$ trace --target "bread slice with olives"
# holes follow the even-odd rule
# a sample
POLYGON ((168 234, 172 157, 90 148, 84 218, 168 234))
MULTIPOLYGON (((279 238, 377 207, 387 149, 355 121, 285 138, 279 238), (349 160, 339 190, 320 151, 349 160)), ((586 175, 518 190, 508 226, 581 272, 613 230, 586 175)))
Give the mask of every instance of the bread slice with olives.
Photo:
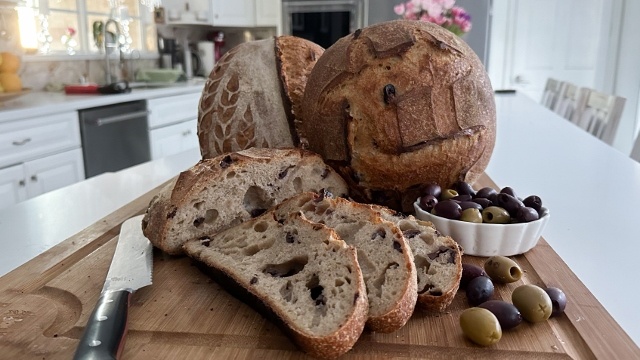
POLYGON ((251 219, 284 200, 298 193, 326 189, 339 196, 347 195, 348 190, 344 180, 315 153, 299 149, 252 148, 247 150, 221 155, 211 159, 205 159, 183 172, 163 189, 150 203, 142 223, 143 231, 152 244, 169 254, 176 255, 182 253, 182 245, 186 240, 212 234, 251 219))
POLYGON ((209 237, 187 241, 184 245, 184 250, 200 267, 234 295, 277 323, 302 350, 315 357, 324 358, 335 358, 350 350, 361 334, 365 325, 368 307, 365 285, 357 260, 356 249, 346 244, 333 230, 321 224, 309 222, 297 213, 277 221, 271 213, 267 213, 209 237))
POLYGON ((443 235, 436 230, 432 223, 420 220, 411 215, 407 216, 385 207, 374 205, 370 208, 377 210, 383 219, 393 222, 399 227, 412 250, 414 262, 417 274, 417 289, 418 295, 417 306, 425 310, 442 312, 451 304, 459 287, 462 274, 462 249, 451 237, 443 235))
POLYGON ((324 192, 319 194, 310 192, 297 195, 281 203, 273 211, 277 219, 286 219, 289 214, 300 211, 306 219, 329 226, 348 244, 357 248, 358 260, 366 284, 369 303, 369 317, 366 327, 377 332, 392 332, 404 326, 413 313, 416 303, 417 294, 416 285, 416 274, 411 251, 398 227, 393 223, 382 219, 379 214, 367 206, 341 198, 332 198, 324 192))

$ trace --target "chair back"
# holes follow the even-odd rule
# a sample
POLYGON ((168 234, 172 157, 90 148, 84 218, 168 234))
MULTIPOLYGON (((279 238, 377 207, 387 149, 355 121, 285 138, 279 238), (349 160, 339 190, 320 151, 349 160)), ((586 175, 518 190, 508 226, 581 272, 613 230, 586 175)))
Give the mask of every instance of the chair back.
POLYGON ((639 133, 636 137, 636 139, 630 155, 630 157, 639 162, 640 162, 640 135, 639 133))
POLYGON ((541 102, 542 105, 550 109, 552 109, 555 107, 558 97, 559 92, 562 85, 562 82, 552 78, 549 78, 546 83, 541 102))
POLYGON ((593 90, 589 92, 584 110, 579 116, 577 125, 579 126, 598 138, 611 145, 614 139, 616 132, 626 99, 618 96, 604 94, 593 90))
POLYGON ((585 88, 580 88, 572 83, 564 82, 561 86, 556 104, 556 105, 552 110, 571 122, 578 123, 580 115, 584 110, 588 98, 589 90, 585 88))

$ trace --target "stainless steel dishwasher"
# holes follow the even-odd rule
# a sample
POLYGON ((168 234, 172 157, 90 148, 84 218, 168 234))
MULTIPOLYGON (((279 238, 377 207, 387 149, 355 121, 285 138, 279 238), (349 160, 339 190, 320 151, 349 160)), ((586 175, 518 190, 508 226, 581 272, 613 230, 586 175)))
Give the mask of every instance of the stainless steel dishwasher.
POLYGON ((117 171, 151 160, 150 151, 146 101, 143 100, 80 110, 79 113, 84 161, 85 174, 87 178, 107 172, 117 171))

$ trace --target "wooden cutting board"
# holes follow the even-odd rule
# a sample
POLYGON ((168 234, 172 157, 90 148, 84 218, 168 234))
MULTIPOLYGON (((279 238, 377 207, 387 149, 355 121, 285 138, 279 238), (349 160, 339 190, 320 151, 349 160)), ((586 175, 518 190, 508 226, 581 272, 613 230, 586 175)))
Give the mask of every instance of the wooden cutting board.
MULTIPOLYGON (((391 334, 364 332, 355 346, 344 358, 357 359, 419 358, 488 359, 559 359, 564 358, 587 359, 640 359, 640 350, 545 241, 541 239, 534 249, 523 255, 512 257, 525 270, 523 279, 513 284, 497 285, 495 297, 509 301, 512 290, 523 283, 559 287, 567 293, 568 305, 564 315, 542 323, 532 324, 524 322, 513 330, 505 331, 500 343, 484 348, 473 344, 464 337, 458 324, 460 312, 468 307, 464 293, 460 291, 446 313, 416 312, 406 326, 391 334)), ((153 285, 142 289, 133 295, 130 311, 129 328, 123 359, 226 359, 230 358, 259 359, 281 358, 294 359, 308 358, 280 330, 249 307, 230 295, 198 270, 186 257, 169 257, 156 250, 154 254, 153 285)), ((73 354, 87 320, 98 298, 114 252, 121 223, 132 216, 142 213, 159 187, 148 193, 8 274, 0 279, 0 358, 69 359, 73 354)), ((482 265, 484 258, 465 256, 462 261, 482 265)), ((485 175, 478 185, 498 187, 485 175)))

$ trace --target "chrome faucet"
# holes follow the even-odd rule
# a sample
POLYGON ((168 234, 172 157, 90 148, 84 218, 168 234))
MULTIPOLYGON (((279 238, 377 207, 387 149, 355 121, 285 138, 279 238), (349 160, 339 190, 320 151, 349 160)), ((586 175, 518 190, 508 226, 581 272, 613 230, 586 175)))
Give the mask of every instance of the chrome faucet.
POLYGON ((110 57, 109 49, 115 49, 119 48, 120 29, 117 21, 113 18, 109 18, 105 24, 103 29, 104 33, 105 58, 106 68, 106 79, 107 85, 112 83, 112 78, 111 69, 109 61, 109 55, 110 57), (115 35, 112 39, 109 34, 108 28, 111 23, 115 26, 115 35))

